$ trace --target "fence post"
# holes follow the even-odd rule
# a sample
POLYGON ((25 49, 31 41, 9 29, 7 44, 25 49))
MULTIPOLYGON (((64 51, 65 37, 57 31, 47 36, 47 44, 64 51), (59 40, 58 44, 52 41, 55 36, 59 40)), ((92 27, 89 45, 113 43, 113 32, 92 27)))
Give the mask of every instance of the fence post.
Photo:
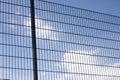
POLYGON ((36 37, 35 24, 35 17, 34 4, 34 0, 30 0, 31 12, 31 26, 32 40, 32 47, 33 61, 33 74, 34 80, 38 80, 37 66, 37 57, 36 44, 36 37))

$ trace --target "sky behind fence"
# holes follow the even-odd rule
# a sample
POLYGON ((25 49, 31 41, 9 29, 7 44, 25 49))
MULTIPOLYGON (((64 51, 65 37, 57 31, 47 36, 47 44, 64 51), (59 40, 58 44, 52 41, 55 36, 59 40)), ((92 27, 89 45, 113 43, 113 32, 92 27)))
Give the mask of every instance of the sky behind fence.
MULTIPOLYGON (((35 0, 35 10, 36 38, 37 50, 38 72, 38 80, 95 80, 119 80, 120 78, 120 41, 120 17, 106 14, 88 10, 83 9, 56 3, 48 1, 35 0)), ((30 0, 0 0, 0 38, 0 78, 14 80, 33 80, 33 67, 32 60, 33 62, 32 51, 32 44, 31 27, 30 4, 30 0)))

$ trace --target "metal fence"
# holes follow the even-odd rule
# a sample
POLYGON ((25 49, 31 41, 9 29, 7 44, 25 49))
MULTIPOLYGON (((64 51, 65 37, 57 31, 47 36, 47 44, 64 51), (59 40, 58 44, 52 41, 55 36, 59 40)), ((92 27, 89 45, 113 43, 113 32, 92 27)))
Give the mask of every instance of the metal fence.
POLYGON ((0 0, 0 80, 7 80, 120 80, 120 17, 116 16, 84 9, 74 7, 66 5, 56 3, 42 0, 0 0))

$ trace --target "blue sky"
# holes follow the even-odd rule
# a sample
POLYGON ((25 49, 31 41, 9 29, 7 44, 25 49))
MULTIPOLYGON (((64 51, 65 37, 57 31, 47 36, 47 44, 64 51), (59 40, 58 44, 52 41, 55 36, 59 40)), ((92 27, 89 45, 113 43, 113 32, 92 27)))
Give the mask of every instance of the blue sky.
MULTIPOLYGON (((38 60, 38 72, 39 80, 81 80, 79 79, 86 80, 119 80, 120 78, 120 77, 93 76, 77 74, 57 73, 49 72, 50 71, 56 71, 72 73, 76 73, 97 74, 102 75, 119 76, 120 72, 120 69, 117 67, 120 67, 120 59, 100 57, 96 56, 90 56, 93 55, 98 55, 112 57, 116 57, 120 58, 120 28, 119 26, 120 18, 113 17, 109 17, 105 15, 99 15, 95 13, 86 12, 82 13, 81 10, 71 8, 67 8, 63 6, 58 6, 49 4, 45 4, 43 1, 42 5, 39 1, 35 1, 35 8, 37 8, 48 10, 52 10, 61 13, 80 16, 94 19, 106 21, 114 23, 116 23, 115 25, 111 24, 104 23, 92 20, 88 20, 75 17, 71 16, 63 15, 49 12, 41 11, 37 9, 35 10, 35 14, 36 20, 35 19, 36 26, 37 48, 38 59, 44 59, 42 60, 38 60), (73 64, 75 63, 80 63, 91 64, 111 66, 113 67, 107 67, 88 65, 77 64, 73 64), (63 61, 61 62, 46 61, 46 60, 63 61), (73 63, 65 63, 62 62, 73 62, 75 62, 73 63), (49 20, 49 21, 46 21, 46 19, 49 20)), ((18 24, 19 25, 12 25, 8 24, 0 23, 0 31, 2 34, 0 33, 0 55, 4 55, 15 56, 21 57, 32 58, 32 51, 30 47, 31 47, 31 31, 30 27, 31 25, 30 21, 31 22, 29 17, 25 17, 19 16, 17 15, 24 15, 29 16, 30 14, 30 10, 31 9, 18 6, 11 6, 8 4, 1 3, 0 8, 1 6, 0 10, 4 13, 0 13, 1 19, 0 17, 0 22, 5 22, 9 23, 18 24), (6 13, 4 12, 9 12, 14 14, 15 15, 8 14, 4 14, 6 13), (27 48, 23 48, 19 46, 27 46, 27 48), (13 46, 7 46, 4 44, 9 44, 13 46), (20 36, 14 36, 17 35, 22 35, 22 37, 20 36), (14 45, 18 45, 18 47, 15 47, 14 45), (20 26, 20 25, 24 25, 25 26, 20 26), (2 42, 4 45, 1 44, 2 42)), ((119 13, 120 12, 118 8, 119 2, 118 0, 115 1, 111 0, 101 0, 99 1, 95 0, 91 1, 83 0, 77 1, 70 0, 72 1, 66 0, 48 0, 55 2, 77 7, 82 8, 88 9, 101 12, 120 16, 119 13)), ((13 80, 24 80, 28 79, 29 80, 33 80, 33 75, 31 70, 23 70, 0 68, 0 78, 7 78, 13 80)), ((4 57, 0 56, 0 67, 23 68, 28 69, 32 69, 32 60, 30 59, 18 58, 8 57, 4 57)), ((13 2, 18 3, 22 5, 22 1, 18 0, 19 1, 11 0, 0 0, 2 1, 13 2)), ((29 1, 23 2, 29 6, 29 1)))

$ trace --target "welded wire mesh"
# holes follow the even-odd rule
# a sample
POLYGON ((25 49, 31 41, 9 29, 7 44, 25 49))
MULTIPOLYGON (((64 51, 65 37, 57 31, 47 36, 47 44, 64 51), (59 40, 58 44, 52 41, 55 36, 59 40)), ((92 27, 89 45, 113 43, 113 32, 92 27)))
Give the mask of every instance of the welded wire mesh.
POLYGON ((32 55, 31 42, 31 35, 28 31, 32 30, 31 29, 30 26, 32 25, 24 25, 26 24, 25 20, 30 17, 29 12, 30 14, 30 9, 29 0, 28 1, 24 0, 0 0, 0 79, 3 80, 33 80, 32 55))
MULTIPOLYGON (((41 0, 35 0, 35 20, 36 36, 37 54, 38 80, 119 80, 120 78, 120 21, 120 17, 107 14, 79 8, 47 1, 41 0)), ((0 22, 0 60, 0 79, 21 80, 33 80, 32 48, 31 24, 30 9, 30 0, 0 0, 0 17, 1 15, 0 22)))

